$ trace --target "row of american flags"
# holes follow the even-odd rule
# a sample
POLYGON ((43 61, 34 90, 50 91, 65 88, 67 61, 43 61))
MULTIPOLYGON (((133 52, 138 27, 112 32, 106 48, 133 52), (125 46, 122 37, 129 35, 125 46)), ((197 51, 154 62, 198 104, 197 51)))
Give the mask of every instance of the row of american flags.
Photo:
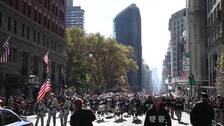
MULTIPOLYGON (((3 44, 2 49, 3 47, 3 53, 1 55, 0 59, 0 63, 7 63, 10 55, 10 46, 12 37, 10 34, 9 36, 3 44)), ((38 101, 43 99, 45 96, 52 88, 50 79, 47 79, 42 85, 40 89, 39 90, 37 98, 38 101)), ((46 55, 45 53, 42 59, 43 59, 43 62, 46 67, 46 73, 49 74, 51 70, 51 66, 49 62, 49 52, 46 52, 46 55)))

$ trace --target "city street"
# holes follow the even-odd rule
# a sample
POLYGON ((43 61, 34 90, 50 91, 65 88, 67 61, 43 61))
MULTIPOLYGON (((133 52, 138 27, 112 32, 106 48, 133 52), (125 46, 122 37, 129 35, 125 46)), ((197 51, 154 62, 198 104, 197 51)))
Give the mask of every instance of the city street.
MULTIPOLYGON (((93 124, 95 126, 143 126, 144 122, 144 120, 145 116, 144 115, 139 117, 140 121, 138 121, 135 123, 131 122, 133 121, 133 118, 131 117, 127 117, 126 119, 126 117, 122 120, 115 122, 115 119, 114 118, 110 119, 105 119, 104 121, 98 120, 94 121, 93 124)), ((184 112, 182 116, 182 122, 184 123, 179 124, 177 120, 172 120, 172 126, 182 126, 186 125, 191 126, 190 123, 189 114, 188 114, 184 112)), ((35 124, 36 118, 34 115, 33 116, 29 116, 28 115, 27 120, 34 122, 32 123, 35 124)), ((56 124, 58 126, 60 126, 60 119, 57 115, 57 119, 56 124)), ((45 126, 46 124, 47 116, 45 116, 45 126)), ((70 116, 69 114, 68 122, 68 126, 69 126, 69 122, 70 116)), ((52 118, 51 120, 51 125, 49 126, 53 126, 52 122, 52 118)), ((40 122, 39 120, 39 124, 40 126, 40 122)))

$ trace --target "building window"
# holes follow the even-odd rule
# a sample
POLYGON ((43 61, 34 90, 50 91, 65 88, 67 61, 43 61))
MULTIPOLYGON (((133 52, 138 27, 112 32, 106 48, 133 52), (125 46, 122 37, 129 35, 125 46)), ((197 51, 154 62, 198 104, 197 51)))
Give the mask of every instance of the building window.
POLYGON ((54 32, 54 23, 53 21, 51 27, 52 25, 51 29, 52 27, 52 32, 54 32))
POLYGON ((50 29, 50 21, 51 20, 47 19, 47 28, 50 29))
POLYGON ((12 0, 9 0, 9 5, 12 6, 13 5, 12 0))
POLYGON ((43 45, 45 48, 46 44, 46 37, 47 36, 43 35, 43 45))
POLYGON ((22 37, 24 37, 25 33, 25 26, 26 25, 22 24, 22 30, 21 28, 22 32, 21 35, 22 33, 22 37))
POLYGON ((28 17, 31 17, 31 5, 28 5, 28 17))
POLYGON ((53 3, 52 5, 52 14, 56 13, 55 12, 55 7, 53 3))
POLYGON ((47 48, 49 48, 49 39, 47 39, 47 48))
POLYGON ((0 12, 0 28, 2 25, 2 12, 0 12))
POLYGON ((40 33, 38 31, 37 40, 38 44, 40 44, 40 33))
POLYGON ((23 2, 23 14, 26 14, 26 2, 23 2))
POLYGON ((34 10, 34 20, 37 21, 37 10, 34 10))
POLYGON ((38 67, 39 61, 39 57, 35 56, 34 55, 33 63, 33 67, 32 65, 33 69, 33 73, 34 75, 38 75, 39 72, 37 71, 39 70, 38 67))
POLYGON ((48 9, 50 12, 51 6, 50 0, 48 0, 48 9))
POLYGON ((30 27, 27 27, 27 39, 31 38, 30 37, 30 27))
POLYGON ((36 32, 37 31, 33 30, 33 41, 36 42, 36 32))
POLYGON ((15 3, 15 9, 18 10, 19 8, 19 4, 18 0, 16 0, 15 3))
POLYGON ((57 6, 55 12, 56 10, 56 18, 58 15, 58 8, 57 6))
POLYGON ((8 31, 11 31, 11 17, 8 17, 8 31))
POLYGON ((39 11, 38 16, 38 23, 41 24, 41 13, 39 11))
POLYGON ((16 49, 12 47, 10 50, 11 53, 9 55, 9 61, 14 62, 15 64, 16 60, 16 49))
POLYGON ((47 5, 47 0, 44 0, 44 6, 46 9, 47 5))
POLYGON ((27 72, 28 68, 27 70, 28 66, 27 68, 28 64, 28 53, 24 52, 23 51, 22 58, 22 62, 21 75, 27 75, 27 72))
POLYGON ((13 60, 11 61, 16 62, 16 50, 17 49, 13 48, 12 56, 13 54, 12 59, 13 60))
POLYGON ((17 34, 17 20, 14 20, 14 33, 17 34))
POLYGON ((55 40, 54 47, 54 51, 56 51, 56 44, 57 42, 55 40))
POLYGON ((53 48, 54 44, 54 41, 52 39, 51 44, 51 48, 53 51, 54 46, 53 48))
POLYGON ((43 24, 46 28, 46 16, 44 16, 44 20, 43 24))

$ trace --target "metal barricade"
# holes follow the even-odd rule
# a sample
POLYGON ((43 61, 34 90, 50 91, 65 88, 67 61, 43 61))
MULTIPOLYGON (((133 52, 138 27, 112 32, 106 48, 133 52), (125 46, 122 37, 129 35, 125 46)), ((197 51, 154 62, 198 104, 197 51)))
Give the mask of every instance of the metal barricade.
POLYGON ((224 109, 222 109, 214 108, 214 118, 213 125, 216 126, 224 126, 224 109))

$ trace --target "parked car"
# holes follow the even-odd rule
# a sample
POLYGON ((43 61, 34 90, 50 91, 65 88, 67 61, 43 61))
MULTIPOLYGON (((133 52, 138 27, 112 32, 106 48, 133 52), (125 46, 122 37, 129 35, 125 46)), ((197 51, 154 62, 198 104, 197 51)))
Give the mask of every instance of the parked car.
POLYGON ((23 119, 18 115, 16 113, 9 109, 0 107, 0 126, 33 126, 33 123, 24 119, 23 119))

